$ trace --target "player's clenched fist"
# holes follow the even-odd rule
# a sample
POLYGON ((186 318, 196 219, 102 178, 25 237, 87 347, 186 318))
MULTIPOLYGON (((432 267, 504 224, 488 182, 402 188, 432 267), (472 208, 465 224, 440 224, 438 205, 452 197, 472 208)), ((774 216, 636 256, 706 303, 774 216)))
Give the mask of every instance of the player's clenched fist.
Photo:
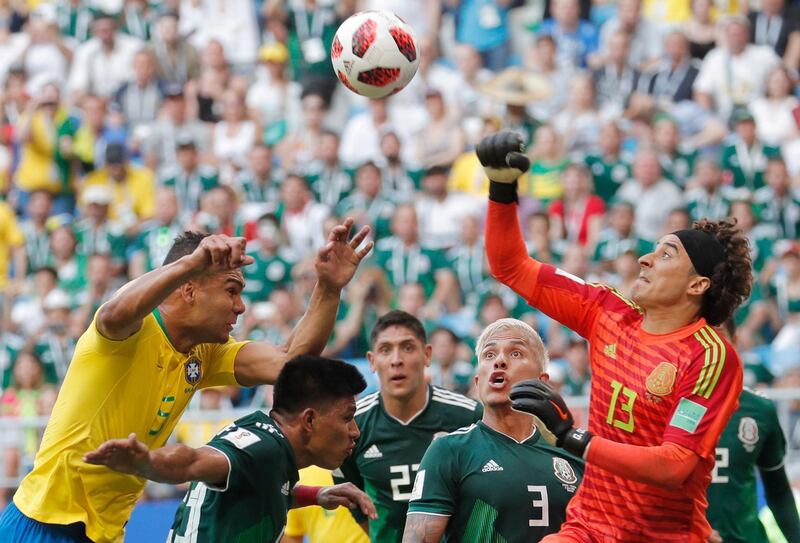
POLYGON ((195 268, 198 272, 209 271, 224 271, 239 268, 254 262, 253 257, 246 255, 246 240, 242 237, 231 237, 224 235, 211 235, 202 239, 196 250, 192 253, 191 257, 195 263, 195 268))
POLYGON ((512 409, 533 415, 538 418, 548 431, 556 437, 556 445, 577 456, 582 456, 592 436, 588 431, 574 428, 574 420, 562 397, 546 382, 536 379, 532 379, 518 382, 512 386, 509 396, 512 409))
POLYGON ((502 132, 485 137, 479 144, 476 149, 477 156, 485 171, 488 178, 492 181, 503 183, 512 183, 530 168, 530 160, 524 153, 524 144, 520 135, 513 132, 502 132))

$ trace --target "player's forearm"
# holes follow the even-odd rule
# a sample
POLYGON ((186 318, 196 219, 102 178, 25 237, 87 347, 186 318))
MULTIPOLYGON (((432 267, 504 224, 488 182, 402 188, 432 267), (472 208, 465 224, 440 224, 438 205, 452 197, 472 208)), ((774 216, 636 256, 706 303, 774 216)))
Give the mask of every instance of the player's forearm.
POLYGON ((667 489, 677 489, 681 487, 695 468, 700 458, 692 451, 672 443, 649 447, 619 443, 600 437, 594 436, 591 441, 585 456, 588 463, 601 468, 618 476, 639 482, 667 489))
POLYGON ((528 256, 526 247, 522 236, 518 218, 516 204, 505 204, 490 200, 487 214, 486 235, 486 250, 491 272, 496 279, 507 285, 527 300, 531 299, 538 272, 538 268, 536 262, 528 256))
POLYGON ((800 543, 800 518, 791 488, 784 468, 782 467, 777 470, 771 471, 760 470, 760 472, 764 487, 766 501, 778 525, 789 543, 800 543))
POLYGON ((195 476, 200 475, 195 473, 198 459, 198 454, 197 450, 183 444, 174 444, 150 451, 146 460, 138 467, 136 475, 152 481, 171 484, 178 484, 193 480, 204 480, 195 476))
POLYGON ((405 527, 403 535, 402 543, 438 543, 444 534, 449 518, 446 516, 432 515, 417 513, 407 514, 405 527))
POLYGON ((174 262, 151 271, 132 281, 119 291, 116 296, 102 307, 98 316, 98 324, 101 332, 115 339, 122 339, 115 336, 121 331, 135 332, 138 328, 140 321, 157 307, 165 298, 197 273, 197 267, 193 262, 191 256, 185 256, 174 262), (134 330, 126 330, 133 326, 134 330))
POLYGON ((286 343, 287 353, 286 359, 290 360, 295 356, 305 354, 319 355, 325 347, 335 325, 335 320, 339 305, 341 290, 325 286, 317 283, 313 291, 305 314, 295 327, 286 343))

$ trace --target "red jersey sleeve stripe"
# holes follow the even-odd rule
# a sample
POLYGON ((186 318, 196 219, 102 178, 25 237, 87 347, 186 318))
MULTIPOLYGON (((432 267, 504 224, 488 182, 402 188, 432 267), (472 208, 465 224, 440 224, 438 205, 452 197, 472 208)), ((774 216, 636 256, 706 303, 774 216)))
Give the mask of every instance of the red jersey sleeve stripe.
POLYGON ((694 336, 705 349, 705 356, 704 365, 700 372, 698 379, 693 390, 693 394, 709 399, 718 381, 724 365, 726 356, 726 349, 719 338, 712 329, 709 335, 710 327, 705 327, 694 334, 694 336))
POLYGON ((713 392, 717 384, 726 361, 727 349, 720 338, 712 327, 708 326, 701 330, 706 336, 708 340, 709 338, 717 348, 719 353, 719 361, 716 368, 713 379, 704 391, 703 395, 707 400, 713 392))

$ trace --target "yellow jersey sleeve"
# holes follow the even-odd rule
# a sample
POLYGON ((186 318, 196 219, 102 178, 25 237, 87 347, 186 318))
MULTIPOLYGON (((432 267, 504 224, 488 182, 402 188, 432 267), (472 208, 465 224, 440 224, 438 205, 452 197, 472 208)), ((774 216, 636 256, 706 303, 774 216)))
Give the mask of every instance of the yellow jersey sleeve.
POLYGON ((235 359, 240 349, 250 341, 237 341, 231 336, 227 343, 221 344, 206 344, 208 364, 208 369, 204 373, 199 383, 198 388, 205 388, 219 386, 240 386, 235 377, 235 359))

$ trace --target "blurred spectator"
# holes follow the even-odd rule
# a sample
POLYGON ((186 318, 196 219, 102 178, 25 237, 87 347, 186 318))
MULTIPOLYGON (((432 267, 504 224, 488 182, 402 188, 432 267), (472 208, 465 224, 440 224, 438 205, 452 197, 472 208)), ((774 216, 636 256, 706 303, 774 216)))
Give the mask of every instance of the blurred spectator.
POLYGON ((692 220, 708 219, 715 220, 722 219, 730 215, 731 202, 723 194, 723 176, 722 171, 715 159, 710 157, 699 159, 696 165, 694 178, 692 183, 693 188, 686 193, 686 199, 687 209, 692 220))
POLYGON ((153 21, 153 13, 147 0, 124 0, 124 4, 120 16, 124 32, 143 41, 151 40, 151 28, 153 21))
POLYGON ((613 267, 615 278, 611 282, 616 289, 626 298, 631 299, 634 285, 640 274, 641 270, 638 260, 639 256, 634 250, 627 250, 617 257, 613 263, 613 267))
POLYGON ((445 5, 456 9, 456 42, 471 45, 481 55, 484 65, 492 71, 501 70, 507 66, 510 53, 508 19, 508 10, 513 0, 445 0, 445 5))
POLYGON ((85 258, 95 254, 101 254, 109 257, 111 264, 110 272, 113 277, 118 277, 126 271, 126 258, 127 238, 124 226, 109 219, 110 206, 113 201, 113 193, 107 185, 89 185, 82 193, 80 205, 80 218, 74 224, 74 231, 78 243, 76 251, 79 256, 85 258))
POLYGON ((637 236, 633 229, 635 215, 633 203, 618 199, 610 208, 608 226, 599 233, 592 260, 600 265, 600 269, 610 271, 613 261, 626 252, 631 252, 638 257, 651 252, 653 244, 637 236))
POLYGON ((593 248, 597 241, 602 227, 605 208, 603 200, 593 193, 591 177, 587 168, 581 164, 571 164, 565 170, 562 175, 564 190, 563 197, 551 203, 549 211, 552 218, 552 232, 557 239, 565 239, 572 243, 576 243, 589 248, 593 248))
POLYGON ((598 46, 598 34, 594 26, 587 21, 579 19, 580 11, 578 0, 554 0, 551 4, 552 18, 544 20, 539 28, 538 33, 551 35, 556 43, 559 60, 576 67, 585 67, 588 56, 595 52, 598 46))
POLYGON ((58 277, 58 286, 70 294, 75 294, 86 285, 85 268, 85 261, 78 258, 76 251, 77 247, 77 240, 74 232, 70 224, 65 224, 55 228, 52 232, 50 238, 50 259, 47 266, 57 270, 58 277))
POLYGON ((712 8, 714 5, 714 0, 691 0, 691 14, 689 18, 683 25, 682 30, 689 42, 689 50, 693 59, 703 60, 709 52, 715 48, 718 35, 718 30, 712 15, 712 8))
MULTIPOLYGON (((450 190, 462 192, 480 198, 485 198, 488 194, 489 181, 479 161, 476 153, 472 148, 460 155, 456 160, 451 169, 449 184, 450 190)), ((487 117, 482 120, 482 126, 480 138, 496 133, 501 125, 500 119, 496 117, 487 117)), ((525 175, 519 181, 526 182, 525 175)))
POLYGON ((686 144, 681 142, 680 132, 676 123, 669 117, 663 115, 654 120, 653 133, 654 144, 658 153, 664 177, 678 185, 681 189, 685 189, 688 181, 694 173, 694 166, 697 155, 696 150, 689 148, 686 144))
POLYGON ((711 51, 704 60, 694 85, 695 99, 701 106, 715 111, 724 118, 728 117, 735 106, 746 104, 764 94, 766 75, 781 61, 770 47, 749 44, 749 21, 742 17, 732 17, 725 24, 725 45, 718 46, 711 51))
POLYGON ((30 193, 27 202, 26 219, 19 224, 20 229, 25 239, 25 251, 27 259, 27 266, 26 275, 46 265, 49 255, 49 231, 47 227, 47 222, 52 213, 53 205, 53 197, 49 192, 42 190, 37 190, 30 193))
POLYGON ((56 13, 60 34, 65 37, 68 43, 71 48, 88 40, 91 34, 91 25, 93 18, 93 13, 91 8, 88 3, 81 0, 64 0, 56 3, 56 13))
POLYGON ((528 216, 526 220, 526 231, 527 247, 529 255, 541 262, 549 263, 554 265, 560 263, 563 250, 563 244, 557 240, 555 242, 551 236, 552 228, 550 217, 545 211, 538 211, 528 216))
POLYGON ((439 307, 445 304, 450 308, 457 307, 458 303, 454 298, 459 298, 455 287, 455 278, 447 266, 446 258, 442 251, 427 248, 421 245, 419 234, 417 213, 412 205, 404 204, 397 207, 392 218, 391 229, 392 235, 378 241, 374 250, 373 264, 384 270, 390 285, 395 289, 407 283, 419 283, 423 286, 425 298, 430 300, 431 309, 438 311, 439 307))
MULTIPOLYGON (((302 97, 302 120, 297 126, 292 127, 286 138, 281 140, 279 146, 279 153, 282 167, 289 171, 296 169, 300 170, 309 164, 313 159, 321 137, 326 128, 324 120, 330 105, 321 90, 316 87, 308 87, 303 90, 302 97)), ((345 159, 340 145, 340 157, 346 166, 350 165, 345 159)), ((377 156, 377 151, 371 156, 377 156)))
POLYGON ((162 264, 176 237, 183 233, 185 223, 179 219, 179 212, 178 199, 173 188, 159 187, 155 194, 155 210, 153 218, 141 224, 135 239, 130 248, 130 277, 135 278, 154 269, 162 264))
MULTIPOLYGON (((593 72, 594 85, 597 92, 597 104, 607 117, 618 117, 627 109, 629 99, 639 84, 640 73, 629 60, 630 38, 626 32, 619 30, 611 34, 608 39, 607 52, 596 65, 597 66, 593 72)), ((638 0, 627 0, 633 2, 638 2, 638 0)))
POLYGON ((291 251, 291 257, 296 260, 304 258, 321 248, 325 243, 323 224, 330 212, 327 207, 316 202, 306 180, 301 175, 289 174, 282 182, 280 188, 280 201, 279 208, 281 227, 287 238, 287 246, 291 251))
POLYGON ((770 145, 779 146, 800 138, 800 130, 795 116, 800 102, 797 97, 793 95, 793 83, 786 68, 782 66, 777 66, 767 75, 766 86, 766 96, 757 98, 749 106, 756 124, 756 132, 758 139, 770 145))
POLYGON ((566 101, 569 89, 570 81, 575 71, 571 64, 565 64, 557 59, 557 44, 550 34, 541 34, 535 37, 535 41, 525 58, 525 67, 528 71, 543 77, 548 81, 551 89, 550 96, 544 99, 538 100, 528 105, 528 111, 535 117, 543 121, 548 121, 562 108, 566 101))
POLYGON ((402 159, 402 144, 398 135, 392 129, 383 133, 380 139, 381 156, 379 161, 383 186, 381 192, 396 203, 402 203, 411 200, 417 188, 423 170, 410 168, 402 159))
MULTIPOLYGON (((8 204, 0 199, 0 292, 5 290, 9 284, 11 266, 13 266, 14 276, 17 281, 21 281, 24 277, 26 268, 25 239, 12 209, 8 204)), ((0 293, 0 306, 4 296, 0 293)))
POLYGON ((612 42, 615 34, 622 34, 629 37, 629 41, 625 50, 626 55, 625 62, 637 70, 645 70, 654 66, 661 57, 662 49, 661 32, 653 23, 641 17, 642 0, 620 0, 617 5, 617 14, 603 24, 599 36, 599 50, 592 63, 596 66, 603 64, 603 56, 610 57, 615 55, 612 42))
POLYGON ((163 11, 158 16, 152 38, 149 47, 156 59, 158 78, 171 85, 183 86, 186 82, 199 76, 200 66, 198 53, 195 48, 180 35, 178 24, 179 18, 177 12, 169 11, 163 11))
MULTIPOLYGON (((391 122, 388 107, 388 99, 368 100, 369 111, 352 116, 345 126, 342 134, 339 152, 340 159, 345 166, 350 167, 359 165, 380 155, 380 133, 391 130, 395 131, 403 129, 401 124, 391 122)), ((405 137, 401 132, 396 132, 402 143, 405 143, 405 137)), ((408 147, 404 145, 403 148, 408 152, 408 147)))
POLYGON ((42 299, 42 306, 45 316, 44 326, 31 336, 28 342, 31 346, 42 364, 45 383, 56 386, 63 381, 74 350, 76 341, 70 334, 69 323, 73 304, 68 294, 59 289, 53 289, 42 299))
POLYGON ((448 171, 447 167, 437 166, 428 169, 422 179, 422 190, 415 205, 417 217, 419 218, 419 232, 424 246, 434 249, 449 249, 457 244, 462 222, 465 217, 477 215, 482 206, 481 202, 470 196, 448 190, 448 171))
POLYGON ((165 88, 165 97, 162 108, 162 113, 154 124, 151 132, 146 140, 142 144, 146 165, 157 172, 176 163, 177 145, 179 141, 193 141, 199 153, 204 154, 209 150, 210 135, 207 127, 200 120, 188 118, 186 100, 182 86, 177 85, 170 85, 165 88))
POLYGON ((24 70, 20 67, 17 66, 9 68, 5 81, 2 97, 2 122, 15 125, 24 111, 27 103, 30 98, 26 90, 26 76, 24 70))
POLYGON ((446 252, 448 266, 456 276, 461 294, 461 298, 468 307, 477 307, 478 296, 489 288, 490 274, 485 256, 485 249, 480 221, 476 215, 468 215, 462 219, 459 239, 457 244, 446 252))
POLYGON ((768 295, 777 308, 778 315, 783 325, 772 343, 773 348, 779 351, 790 349, 796 350, 800 344, 800 247, 796 241, 792 240, 784 245, 778 253, 780 270, 775 276, 769 287, 768 295))
POLYGON ((22 53, 19 60, 31 82, 41 85, 37 82, 61 82, 67 79, 69 64, 72 59, 72 50, 65 45, 57 25, 55 8, 50 4, 41 4, 31 14, 26 28, 26 32, 30 38, 26 48, 22 53))
POLYGON ((247 155, 247 166, 236 174, 232 186, 237 193, 242 204, 241 211, 243 217, 247 220, 252 220, 268 212, 275 212, 278 199, 281 172, 273 166, 273 151, 271 147, 259 142, 250 149, 247 155))
POLYGON ((471 389, 474 369, 469 361, 458 358, 458 352, 459 338, 450 330, 442 326, 433 330, 430 334, 430 343, 432 348, 431 357, 431 364, 427 371, 431 384, 462 394, 467 394, 471 389))
POLYGON ((784 161, 778 158, 768 160, 764 176, 767 185, 755 191, 753 199, 760 209, 759 216, 764 223, 774 226, 777 238, 793 240, 800 239, 800 194, 797 189, 793 188, 784 161))
POLYGON ((357 228, 367 225, 371 226, 374 239, 380 239, 390 234, 390 222, 396 206, 391 199, 384 194, 381 171, 373 162, 366 162, 357 169, 355 177, 355 190, 348 196, 339 202, 335 209, 335 215, 342 217, 352 217, 357 228))
POLYGON ((95 94, 108 99, 124 83, 133 78, 132 60, 136 52, 142 48, 143 44, 140 40, 117 31, 117 24, 113 16, 100 12, 94 18, 91 27, 93 37, 77 48, 69 76, 68 87, 74 98, 87 94, 95 94))
POLYGON ((215 125, 212 150, 219 164, 220 176, 224 182, 230 183, 237 171, 245 167, 247 154, 257 140, 257 128, 254 122, 246 118, 246 111, 243 98, 234 91, 227 91, 223 97, 222 106, 222 120, 215 125))
POLYGON ((314 160, 311 164, 307 165, 306 176, 317 200, 332 209, 344 198, 348 196, 353 189, 353 179, 351 173, 343 168, 339 161, 338 153, 339 147, 339 136, 333 131, 323 131, 320 137, 314 160))
POLYGON ((564 358, 566 363, 566 369, 561 393, 568 396, 579 396, 588 395, 591 383, 588 346, 585 340, 575 338, 570 340, 567 348, 564 354, 564 358))
MULTIPOLYGON (((591 75, 586 73, 578 73, 571 81, 568 100, 565 108, 554 117, 553 125, 563 136, 568 152, 586 152, 591 149, 596 148, 599 143, 599 133, 602 120, 600 113, 597 108, 595 90, 591 75)), ((567 2, 574 0, 558 0, 567 2)))
POLYGON ((212 188, 218 185, 219 181, 216 170, 211 166, 200 164, 200 158, 195 141, 188 138, 186 134, 181 134, 176 142, 176 161, 173 165, 162 170, 160 178, 160 185, 174 190, 179 206, 179 216, 182 222, 188 221, 198 211, 201 196, 212 188))
POLYGON ((38 94, 29 101, 17 125, 17 138, 21 148, 21 155, 15 178, 16 187, 21 191, 19 205, 23 210, 30 193, 36 190, 44 190, 50 193, 55 200, 56 213, 69 212, 74 204, 74 197, 71 186, 62 184, 62 179, 52 174, 56 168, 55 157, 58 126, 65 120, 67 113, 60 103, 60 93, 57 85, 51 83, 44 86, 38 94))
POLYGON ((247 244, 247 254, 253 257, 254 263, 244 268, 245 287, 242 294, 250 303, 261 302, 266 302, 274 289, 282 287, 289 283, 292 264, 280 255, 282 240, 279 218, 273 214, 265 214, 257 220, 255 227, 255 239, 247 244))
POLYGON ((561 196, 563 192, 561 177, 569 163, 560 134, 550 125, 545 124, 536 129, 531 156, 532 160, 528 178, 527 189, 523 192, 540 201, 545 206, 561 196))
POLYGON ((768 160, 780 157, 780 149, 770 145, 766 145, 757 138, 756 126, 753 116, 746 107, 736 107, 731 114, 731 123, 735 132, 722 150, 722 155, 720 160, 721 166, 731 180, 734 188, 743 189, 739 191, 743 195, 753 192, 764 186, 764 173, 768 160))
POLYGON ((111 144, 106 147, 104 167, 94 171, 86 177, 80 196, 91 186, 105 186, 113 193, 109 218, 116 221, 127 231, 133 229, 142 221, 152 217, 154 210, 155 179, 151 171, 145 168, 140 168, 129 163, 126 150, 121 144, 111 144))
POLYGON ((133 79, 123 84, 114 94, 114 102, 127 120, 129 132, 136 132, 142 126, 146 127, 156 119, 164 94, 164 83, 157 78, 155 59, 151 51, 145 49, 137 52, 134 56, 132 65, 134 73, 133 79))
POLYGON ((302 87, 298 82, 290 80, 288 76, 287 65, 289 58, 288 49, 282 44, 277 42, 264 45, 259 49, 258 59, 264 68, 256 73, 256 80, 250 87, 246 96, 246 102, 250 118, 258 123, 270 135, 269 139, 275 139, 289 130, 288 126, 295 126, 301 121, 301 99, 302 87))
POLYGON ((236 236, 245 235, 244 226, 238 217, 238 202, 235 193, 231 187, 226 185, 217 185, 204 194, 201 198, 200 209, 190 223, 191 227, 212 234, 222 234, 230 236, 236 236))
POLYGON ((599 134, 598 149, 587 153, 584 160, 592 175, 595 193, 607 203, 611 202, 618 189, 631 175, 630 159, 622 149, 622 131, 616 123, 608 122, 601 125, 599 134))
POLYGON ((794 6, 787 6, 785 0, 760 0, 760 11, 751 10, 747 17, 750 23, 750 39, 753 44, 771 47, 779 57, 784 57, 787 66, 797 66, 797 62, 800 58, 796 40, 800 39, 800 22, 794 6), (793 47, 787 48, 791 42, 793 47))
POLYGON ((642 78, 639 88, 652 96, 656 103, 665 104, 682 102, 692 99, 694 82, 699 72, 699 63, 690 56, 690 44, 684 33, 673 31, 668 33, 664 39, 664 51, 666 56, 652 73, 642 78))
POLYGON ((182 1, 180 5, 182 14, 184 9, 193 4, 199 8, 198 24, 195 32, 191 33, 190 40, 195 47, 201 49, 212 41, 218 41, 224 48, 226 57, 239 71, 244 72, 252 67, 255 61, 258 45, 258 30, 253 11, 253 4, 248 0, 204 0, 198 3, 182 1))
POLYGON ((439 90, 432 88, 426 92, 425 103, 428 119, 425 126, 415 139, 417 148, 416 152, 418 162, 425 168, 452 164, 464 149, 465 145, 464 137, 457 119, 449 113, 442 94, 439 90))

